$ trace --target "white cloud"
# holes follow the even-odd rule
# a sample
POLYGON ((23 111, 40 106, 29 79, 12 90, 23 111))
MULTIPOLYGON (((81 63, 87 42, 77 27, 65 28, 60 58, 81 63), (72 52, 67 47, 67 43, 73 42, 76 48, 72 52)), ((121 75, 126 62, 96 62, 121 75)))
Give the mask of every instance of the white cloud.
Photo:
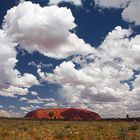
POLYGON ((37 64, 33 61, 32 61, 27 64, 30 66, 32 66, 38 68, 49 68, 53 66, 53 64, 49 63, 46 64, 46 63, 41 62, 41 61, 37 64))
POLYGON ((25 0, 20 0, 21 3, 25 2, 25 0))
POLYGON ((27 64, 30 66, 35 66, 36 68, 36 63, 33 61, 32 61, 27 64))
POLYGON ((4 110, 0 110, 0 117, 11 117, 11 114, 8 112, 4 110))
POLYGON ((113 1, 107 0, 94 0, 96 5, 97 5, 102 8, 121 8, 123 9, 122 14, 122 18, 126 21, 130 22, 134 22, 136 25, 140 25, 140 19, 139 15, 140 11, 140 1, 138 0, 111 0, 113 1))
POLYGON ((0 104, 0 108, 3 108, 2 104, 1 106, 0 104))
POLYGON ((14 109, 16 109, 16 106, 10 105, 9 108, 14 109))
MULTIPOLYGON (((51 83, 55 83, 61 85, 60 94, 62 101, 57 101, 52 98, 42 98, 38 97, 35 99, 28 99, 23 97, 18 100, 31 104, 40 104, 44 103, 45 106, 50 106, 65 105, 69 107, 75 107, 88 108, 100 113, 103 117, 106 114, 117 116, 124 116, 129 113, 134 114, 138 114, 140 97, 139 94, 139 75, 133 83, 134 89, 129 92, 129 87, 126 83, 122 85, 121 81, 130 79, 133 74, 133 69, 140 69, 140 35, 133 37, 129 37, 133 32, 129 29, 123 29, 120 27, 116 27, 113 31, 108 34, 102 44, 96 49, 92 48, 89 44, 87 44, 75 34, 69 31, 72 30, 76 27, 73 16, 70 9, 55 6, 45 7, 41 7, 40 5, 29 2, 23 2, 8 11, 4 19, 3 30, 0 30, 0 44, 1 48, 0 55, 0 95, 5 96, 16 97, 16 95, 25 95, 29 92, 28 89, 33 85, 38 85, 39 83, 36 77, 28 73, 21 74, 15 67, 18 61, 16 58, 17 53, 15 49, 15 45, 20 44, 20 47, 31 53, 37 51, 46 56, 59 59, 69 57, 67 56, 75 55, 71 61, 63 62, 53 70, 53 73, 46 73, 42 72, 42 64, 39 65, 37 71, 41 78, 51 83), (76 64, 80 64, 80 67, 76 68, 76 64)), ((122 18, 130 22, 135 22, 135 24, 140 24, 139 19, 139 4, 138 0, 131 1, 125 0, 111 2, 107 0, 96 0, 96 5, 106 8, 123 8, 122 18)), ((24 113, 40 107, 31 105, 29 106, 20 108, 24 113)), ((28 65, 37 65, 33 62, 28 65)), ((35 93, 31 92, 31 94, 38 95, 35 93)))
POLYGON ((140 75, 136 76, 136 78, 133 84, 135 90, 136 87, 137 89, 140 88, 140 75))
POLYGON ((20 110, 24 111, 28 111, 28 112, 32 110, 33 106, 28 106, 30 107, 20 107, 20 110))
POLYGON ((27 101, 28 99, 24 97, 22 97, 18 100, 21 101, 27 101))
MULTIPOLYGON (((133 32, 129 29, 123 29, 118 26, 113 31, 108 34, 103 42, 97 49, 94 53, 86 57, 83 64, 83 59, 79 59, 75 62, 80 64, 80 67, 77 69, 75 64, 71 61, 63 62, 58 66, 54 69, 53 73, 43 73, 39 68, 38 72, 43 79, 49 82, 58 84, 62 86, 59 92, 61 99, 63 99, 65 105, 73 107, 82 107, 91 109, 98 112, 105 117, 107 113, 108 115, 118 116, 124 117, 128 112, 133 115, 136 112, 131 110, 132 106, 136 106, 136 104, 131 104, 131 102, 135 102, 135 98, 133 97, 135 90, 139 90, 139 78, 135 79, 134 89, 131 91, 129 91, 129 87, 126 83, 122 85, 121 81, 130 79, 134 73, 133 74, 133 69, 140 69, 140 55, 139 57, 140 50, 139 35, 133 37, 129 37, 133 32), (85 63, 86 59, 91 59, 90 63, 85 63), (120 112, 121 108, 124 111, 120 112), (108 109, 106 108, 111 107, 108 109)), ((138 93, 134 95, 138 98, 138 93)))
POLYGON ((80 0, 49 0, 49 4, 58 4, 62 2, 69 2, 78 6, 81 6, 82 5, 82 1, 80 0))
POLYGON ((13 97, 16 95, 14 94, 24 95, 28 93, 28 91, 27 87, 31 87, 32 85, 39 84, 38 79, 37 81, 36 77, 31 74, 26 73, 22 75, 21 74, 17 69, 15 69, 16 64, 18 61, 16 58, 17 53, 14 47, 15 47, 16 44, 15 43, 11 43, 11 41, 9 37, 7 37, 6 33, 2 30, 0 30, 0 45, 1 49, 0 54, 0 68, 1 66, 0 73, 0 95, 3 96, 8 96, 13 97))
POLYGON ((32 104, 43 104, 44 102, 37 99, 32 99, 34 100, 27 100, 27 103, 32 104))
POLYGON ((31 95, 36 96, 38 95, 38 93, 34 91, 31 91, 31 95))
POLYGON ((9 39, 10 38, 7 38, 4 32, 5 31, 0 30, 0 45, 1 49, 0 54, 0 68, 1 66, 0 73, 0 88, 3 87, 7 87, 9 86, 9 82, 10 84, 13 80, 14 76, 16 76, 18 72, 15 69, 14 71, 14 67, 17 61, 16 58, 16 52, 13 47, 14 47, 15 44, 12 44, 9 39))
MULTIPOLYGON (((0 111, 0 117, 9 117, 7 118, 16 117, 22 117, 22 115, 20 111, 19 112, 15 112, 12 110, 7 111, 2 109, 0 111)), ((10 108, 15 109, 15 106, 9 106, 10 108)))
POLYGON ((54 71, 54 74, 49 74, 45 75, 47 76, 46 78, 52 82, 56 82, 54 81, 58 82, 59 80, 59 83, 63 84, 67 83, 75 85, 75 84, 77 85, 78 84, 82 84, 84 85, 85 83, 89 84, 93 84, 92 78, 89 76, 88 75, 88 71, 86 72, 87 71, 83 72, 82 70, 77 70, 76 71, 75 66, 71 61, 69 62, 63 62, 62 65, 61 63, 59 67, 57 66, 54 71))
POLYGON ((27 88, 18 87, 14 86, 10 86, 9 88, 2 88, 0 92, 0 95, 3 96, 16 97, 16 95, 25 95, 29 92, 27 88))
POLYGON ((100 6, 104 8, 122 8, 126 7, 128 3, 130 0, 111 0, 113 1, 107 0, 94 0, 96 5, 100 6))
POLYGON ((23 115, 27 114, 28 112, 36 109, 40 108, 40 106, 30 105, 31 106, 27 106, 23 107, 24 106, 20 107, 20 109, 23 113, 23 115))
POLYGON ((16 76, 14 83, 13 81, 13 85, 19 86, 22 87, 28 87, 28 88, 32 86, 33 85, 39 85, 39 83, 36 77, 31 74, 27 73, 25 73, 21 76, 20 74, 17 78, 16 76))
POLYGON ((39 51, 41 53, 46 56, 57 58, 64 58, 70 56, 74 54, 82 53, 89 53, 93 50, 91 46, 87 44, 81 39, 78 38, 75 34, 70 32, 76 25, 75 26, 74 20, 75 20, 71 12, 71 10, 63 7, 60 8, 56 6, 42 7, 37 4, 34 4, 30 2, 23 2, 25 3, 21 3, 16 7, 14 7, 9 10, 8 11, 6 16, 5 17, 3 28, 7 33, 11 38, 12 36, 13 41, 20 44, 22 48, 26 49, 29 52, 39 51))
POLYGON ((140 1, 138 0, 131 0, 131 1, 128 7, 125 8, 122 13, 122 18, 127 21, 129 22, 133 22, 137 25, 140 25, 140 19, 139 15, 140 11, 140 1))
POLYGON ((50 105, 55 105, 55 107, 57 103, 56 102, 54 98, 40 98, 38 95, 36 99, 30 99, 23 97, 19 99, 19 101, 23 101, 29 104, 42 104, 47 105, 48 103, 48 107, 50 105))
POLYGON ((53 98, 40 98, 38 95, 37 99, 40 101, 49 102, 54 102, 56 100, 53 98))
POLYGON ((57 107, 57 103, 53 102, 48 103, 44 104, 45 107, 57 107))

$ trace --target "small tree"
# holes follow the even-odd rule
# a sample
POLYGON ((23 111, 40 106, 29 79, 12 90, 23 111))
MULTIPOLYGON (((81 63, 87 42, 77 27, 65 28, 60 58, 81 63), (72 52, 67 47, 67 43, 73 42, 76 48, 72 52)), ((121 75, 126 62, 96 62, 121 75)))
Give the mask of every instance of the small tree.
POLYGON ((127 120, 129 118, 129 114, 127 114, 126 116, 127 120))
POLYGON ((48 114, 51 119, 54 115, 54 112, 49 112, 48 114))

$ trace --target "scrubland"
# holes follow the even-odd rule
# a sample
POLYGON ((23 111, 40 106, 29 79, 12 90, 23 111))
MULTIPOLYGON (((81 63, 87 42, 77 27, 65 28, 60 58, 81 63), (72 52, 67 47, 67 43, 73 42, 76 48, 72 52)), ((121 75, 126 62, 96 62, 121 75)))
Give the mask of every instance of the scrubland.
POLYGON ((0 140, 140 140, 140 122, 138 121, 86 121, 61 121, 41 120, 33 120, 27 119, 29 120, 23 119, 7 119, 3 118, 5 119, 0 119, 0 140))

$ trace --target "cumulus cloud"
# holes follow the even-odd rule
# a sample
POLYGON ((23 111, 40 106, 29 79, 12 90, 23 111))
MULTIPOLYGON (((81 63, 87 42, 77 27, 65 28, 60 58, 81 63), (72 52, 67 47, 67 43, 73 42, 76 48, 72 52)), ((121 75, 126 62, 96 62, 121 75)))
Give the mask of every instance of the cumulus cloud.
MULTIPOLYGON (((107 8, 111 9, 114 8, 119 9, 123 9, 122 14, 122 18, 126 21, 130 22, 134 22, 136 25, 140 25, 140 20, 139 16, 140 10, 140 1, 138 0, 111 0, 113 1, 107 0, 94 0, 96 6, 103 8, 107 8)), ((76 5, 81 6, 82 4, 81 0, 50 0, 50 2, 48 3, 53 4, 59 4, 61 2, 70 2, 76 5)))
POLYGON ((2 104, 1 106, 0 104, 0 108, 3 108, 2 104))
MULTIPOLYGON (((37 66, 37 72, 41 78, 49 83, 57 84, 60 85, 59 91, 61 99, 57 100, 50 98, 39 98, 37 93, 31 91, 31 94, 38 97, 34 99, 30 99, 23 97, 19 99, 19 100, 29 104, 42 104, 46 107, 62 106, 88 108, 100 113, 104 117, 108 114, 112 117, 116 116, 125 117, 121 114, 135 114, 135 116, 139 114, 139 98, 140 100, 139 91, 139 83, 140 79, 138 75, 133 83, 133 90, 130 91, 129 85, 123 81, 131 79, 134 74, 134 69, 139 71, 140 65, 140 35, 131 37, 133 31, 129 29, 123 29, 118 26, 113 31, 109 32, 102 44, 96 49, 87 44, 74 33, 71 32, 76 26, 73 15, 69 9, 56 6, 42 7, 38 4, 34 4, 31 2, 23 2, 8 11, 4 19, 3 30, 0 30, 0 44, 1 48, 0 55, 0 95, 5 96, 15 97, 18 95, 25 95, 29 92, 29 88, 33 85, 38 85, 39 83, 37 79, 34 75, 27 73, 21 74, 15 67, 18 61, 16 58, 17 52, 14 47, 19 44, 21 48, 26 50, 30 53, 37 51, 46 56, 58 59, 65 58, 73 55, 73 58, 63 62, 54 69, 52 73, 44 72, 43 71, 44 64, 40 63, 39 65, 32 61, 29 65, 37 66)), ((130 22, 135 22, 138 26, 139 20, 137 12, 139 12, 139 4, 138 0, 120 0, 111 2, 108 0, 95 0, 96 5, 106 8, 123 8, 122 18, 130 22), (133 4, 137 5, 134 10, 133 4)), ((29 105, 31 106, 20 107, 20 110, 25 113, 34 109, 39 108, 39 106, 29 105)), ((50 3, 58 3, 58 1, 50 1, 50 3)))
POLYGON ((32 104, 43 104, 45 102, 35 99, 31 100, 27 100, 27 103, 32 104))
POLYGON ((13 69, 15 65, 16 61, 17 63, 16 56, 16 52, 13 47, 14 47, 15 44, 12 44, 8 38, 6 36, 4 32, 5 31, 0 30, 0 45, 1 49, 0 54, 0 68, 1 66, 0 73, 0 88, 3 87, 7 87, 9 82, 10 83, 11 83, 13 79, 14 76, 17 75, 18 72, 17 71, 13 69))
POLYGON ((20 107, 20 110, 24 111, 28 111, 27 112, 32 110, 34 108, 32 104, 31 106, 25 107, 20 107))
POLYGON ((137 25, 140 25, 140 19, 139 15, 140 11, 140 1, 138 0, 131 0, 130 5, 129 3, 128 7, 125 8, 122 13, 122 18, 127 21, 129 22, 133 22, 137 25))
POLYGON ((74 18, 71 12, 71 10, 66 8, 67 7, 62 7, 60 8, 56 6, 42 7, 38 4, 34 4, 30 2, 23 2, 25 3, 21 3, 16 7, 14 7, 9 10, 8 11, 4 19, 4 23, 3 28, 6 33, 11 37, 12 37, 13 41, 21 45, 21 47, 25 49, 29 52, 31 53, 32 52, 37 51, 46 56, 57 58, 64 58, 70 56, 74 54, 89 53, 93 50, 91 46, 87 44, 81 39, 78 38, 76 34, 70 32, 70 29, 71 30, 77 26, 74 22, 74 18), (23 22, 26 21, 28 22, 23 22))
POLYGON ((11 86, 7 88, 3 88, 0 90, 0 94, 1 96, 10 97, 16 97, 16 95, 25 95, 29 92, 27 88, 18 87, 14 86, 11 86))
POLYGON ((38 95, 36 99, 30 99, 23 97, 20 98, 19 101, 23 101, 29 104, 44 104, 46 107, 47 103, 49 105, 47 106, 54 105, 56 106, 57 104, 54 98, 40 98, 38 95))
POLYGON ((130 22, 134 22, 136 25, 140 25, 140 20, 139 16, 140 10, 140 1, 138 0, 111 0, 113 1, 107 0, 94 0, 96 5, 102 8, 121 8, 123 9, 122 14, 122 18, 126 21, 130 22))
POLYGON ((49 68, 53 66, 53 64, 49 63, 46 64, 40 61, 37 65, 34 61, 32 61, 27 64, 30 66, 32 66, 38 68, 49 68))
POLYGON ((26 1, 24 0, 20 0, 21 3, 26 1))
POLYGON ((15 69, 16 64, 18 61, 16 58, 17 53, 14 47, 16 46, 16 44, 11 42, 11 40, 3 30, 0 30, 0 45, 1 49, 0 54, 0 68, 1 66, 0 73, 0 95, 3 96, 8 96, 13 97, 16 95, 14 94, 24 95, 28 93, 28 91, 27 87, 30 87, 35 84, 39 84, 38 79, 37 81, 36 77, 31 74, 26 73, 22 75, 17 69, 15 69))
POLYGON ((34 66, 35 68, 37 64, 33 61, 32 61, 27 64, 30 66, 34 66))
POLYGON ((140 75, 139 75, 137 76, 136 77, 136 78, 133 84, 135 90, 136 87, 138 90, 140 81, 140 75))
POLYGON ((104 8, 125 8, 130 0, 111 0, 113 1, 107 0, 94 0, 96 5, 100 6, 104 8))
POLYGON ((18 100, 21 101, 27 101, 28 99, 24 97, 22 97, 18 100))
POLYGON ((78 6, 81 6, 82 5, 82 1, 80 0, 49 0, 49 4, 58 4, 62 2, 69 2, 78 6))
POLYGON ((38 93, 34 91, 31 91, 31 95, 36 96, 38 95, 38 93))
POLYGON ((27 73, 22 74, 24 75, 18 75, 20 76, 16 77, 14 83, 13 81, 13 85, 19 86, 22 87, 28 87, 28 88, 32 86, 33 85, 38 85, 39 83, 36 77, 31 74, 27 73))
POLYGON ((10 105, 9 108, 14 109, 16 109, 16 106, 10 105))
POLYGON ((24 106, 20 107, 21 113, 22 111, 22 116, 26 115, 28 112, 33 110, 38 109, 41 107, 37 105, 35 106, 36 105, 31 105, 29 106, 24 106))
POLYGON ((11 117, 11 115, 8 111, 2 110, 0 110, 0 117, 11 117))
POLYGON ((64 99, 66 104, 72 107, 81 107, 88 108, 94 110, 98 112, 105 117, 105 114, 110 114, 112 111, 113 117, 119 115, 124 118, 128 112, 132 113, 136 113, 131 110, 132 107, 131 102, 135 101, 134 97, 130 97, 135 94, 135 90, 139 90, 139 77, 134 82, 134 88, 131 92, 129 85, 126 83, 121 82, 125 80, 131 79, 134 73, 133 70, 134 68, 136 70, 140 68, 140 58, 139 54, 140 52, 139 35, 132 37, 129 36, 133 33, 130 29, 123 29, 118 26, 113 31, 108 34, 102 44, 97 48, 96 53, 91 54, 85 58, 84 62, 83 64, 83 59, 78 59, 76 62, 80 64, 79 68, 76 67, 75 60, 74 62, 70 61, 64 61, 58 66, 54 69, 53 73, 47 73, 41 72, 41 68, 38 72, 42 78, 46 80, 51 83, 55 83, 61 85, 60 96, 64 99), (90 63, 85 63, 86 59, 91 59, 90 63), (122 109, 124 111, 122 115, 120 111, 122 109), (111 107, 108 109, 106 108, 111 107))
POLYGON ((49 102, 49 103, 44 104, 44 106, 49 108, 50 107, 57 107, 58 106, 57 103, 53 102, 49 102))

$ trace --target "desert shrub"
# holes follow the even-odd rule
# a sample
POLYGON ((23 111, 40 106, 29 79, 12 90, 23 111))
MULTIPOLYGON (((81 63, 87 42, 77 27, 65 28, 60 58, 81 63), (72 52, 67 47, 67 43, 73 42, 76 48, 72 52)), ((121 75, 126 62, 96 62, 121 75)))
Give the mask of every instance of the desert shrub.
POLYGON ((40 136, 38 136, 34 139, 37 140, 41 140, 44 139, 40 136))
POLYGON ((64 138, 64 134, 62 130, 60 129, 55 129, 54 132, 54 136, 56 139, 60 139, 64 138))
POLYGON ((64 125, 64 128, 67 129, 71 128, 72 127, 70 123, 66 123, 68 124, 64 125))
POLYGON ((133 130, 134 131, 139 129, 139 126, 137 122, 134 122, 130 127, 129 125, 128 130, 133 130))
POLYGON ((29 129, 25 127, 19 127, 18 130, 23 131, 27 131, 29 129))
POLYGON ((94 140, 95 137, 93 133, 89 134, 88 133, 87 140, 94 140))
POLYGON ((103 129, 104 129, 105 125, 104 127, 104 124, 98 124, 98 130, 103 129))
POLYGON ((10 135, 10 132, 9 131, 5 129, 5 130, 2 131, 1 136, 2 137, 4 138, 10 135))
POLYGON ((127 130, 123 128, 122 128, 118 130, 118 138, 121 139, 126 140, 126 138, 127 130))
POLYGON ((54 115, 54 112, 49 112, 48 114, 51 119, 54 115))

